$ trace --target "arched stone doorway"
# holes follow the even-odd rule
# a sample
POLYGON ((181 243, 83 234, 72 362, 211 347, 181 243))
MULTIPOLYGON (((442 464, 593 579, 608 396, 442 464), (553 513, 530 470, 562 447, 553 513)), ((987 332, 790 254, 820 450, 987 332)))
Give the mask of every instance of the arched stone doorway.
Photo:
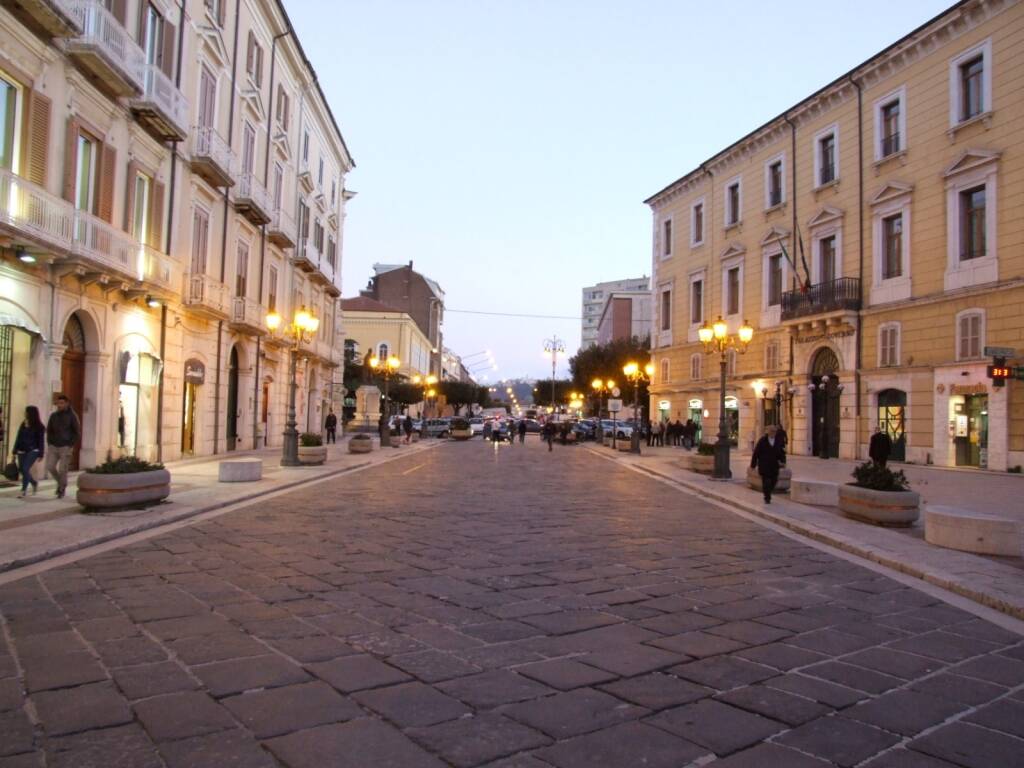
POLYGON ((905 423, 907 396, 904 391, 896 389, 886 389, 878 393, 878 425, 880 430, 889 436, 892 444, 890 459, 894 461, 905 461, 906 455, 906 444, 905 423))
POLYGON ((811 439, 813 455, 823 458, 835 458, 839 457, 840 431, 840 397, 843 387, 838 375, 840 364, 835 351, 829 347, 823 347, 816 352, 812 360, 811 369, 811 390, 812 404, 811 439))
MULTIPOLYGON (((61 359, 61 390, 68 398, 71 406, 81 422, 85 408, 86 352, 86 336, 83 324, 77 314, 72 314, 68 319, 63 332, 62 343, 65 349, 61 359)), ((73 448, 68 469, 78 470, 80 462, 81 438, 73 448)))
POLYGON ((239 386, 239 359, 238 346, 233 345, 229 357, 226 426, 226 449, 232 451, 237 449, 239 408, 238 402, 239 386))

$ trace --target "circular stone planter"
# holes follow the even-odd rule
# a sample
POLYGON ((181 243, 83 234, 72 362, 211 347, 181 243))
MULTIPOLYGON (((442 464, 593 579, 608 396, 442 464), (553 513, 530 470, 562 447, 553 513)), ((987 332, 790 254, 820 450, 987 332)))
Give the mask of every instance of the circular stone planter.
POLYGON ((362 454, 371 452, 373 449, 373 440, 367 436, 356 436, 349 439, 348 449, 350 453, 357 454, 362 454))
POLYGON ((316 446, 304 446, 300 445, 298 448, 298 458, 301 465, 321 465, 325 463, 328 449, 326 445, 316 446))
POLYGON ((709 475, 713 474, 714 468, 715 456, 692 453, 681 457, 679 463, 682 468, 695 472, 709 475))
POLYGON ((912 491, 880 491, 847 484, 838 485, 838 500, 840 510, 848 517, 877 525, 897 527, 910 527, 920 516, 920 494, 912 491))
POLYGON ((117 474, 103 474, 82 472, 78 475, 76 499, 79 504, 90 509, 106 509, 150 504, 158 502, 170 495, 170 472, 165 469, 144 472, 117 474))

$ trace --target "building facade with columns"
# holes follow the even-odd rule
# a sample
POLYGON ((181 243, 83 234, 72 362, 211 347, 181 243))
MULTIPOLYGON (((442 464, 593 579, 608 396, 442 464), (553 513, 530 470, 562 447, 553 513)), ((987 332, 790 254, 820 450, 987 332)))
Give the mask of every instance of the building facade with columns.
POLYGON ((0 403, 8 444, 25 405, 35 404, 46 414, 55 392, 66 392, 82 419, 84 436, 75 463, 87 467, 111 455, 133 454, 156 461, 281 443, 287 401, 289 345, 268 335, 264 316, 273 309, 288 319, 303 305, 320 317, 319 332, 298 350, 298 428, 317 430, 342 358, 338 304, 346 174, 354 165, 314 74, 280 2, 89 0, 11 0, 0 11, 0 80, 5 124, 12 126, 0 151, 0 403))
POLYGON ((749 448, 768 422, 785 425, 792 453, 865 458, 869 438, 877 427, 891 435, 896 460, 1001 470, 1024 464, 1024 381, 996 388, 987 377, 985 347, 1024 348, 1024 226, 1017 204, 1024 192, 1024 93, 1018 84, 1024 61, 1016 52, 1024 39, 1024 6, 1014 0, 964 0, 714 156, 647 200, 653 219, 654 382, 651 388, 651 413, 702 422, 704 441, 714 441, 719 421, 719 356, 705 354, 696 334, 701 324, 723 317, 733 334, 745 320, 756 330, 748 349, 727 352, 726 416, 729 434, 740 448, 749 448))

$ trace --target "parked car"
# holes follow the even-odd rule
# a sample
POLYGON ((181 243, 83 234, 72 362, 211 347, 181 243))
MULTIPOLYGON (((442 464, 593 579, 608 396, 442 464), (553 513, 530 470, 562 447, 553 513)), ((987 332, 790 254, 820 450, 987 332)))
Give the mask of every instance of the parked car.
POLYGON ((423 434, 428 437, 448 438, 450 431, 450 419, 443 418, 437 419, 426 419, 424 427, 423 434))
POLYGON ((527 433, 541 433, 542 426, 538 420, 528 418, 523 420, 526 422, 526 429, 527 433))
POLYGON ((474 417, 467 420, 474 435, 482 434, 485 421, 484 417, 474 417))
POLYGON ((604 435, 611 435, 614 430, 617 439, 621 440, 630 438, 634 429, 629 422, 623 421, 614 421, 610 419, 602 419, 601 422, 602 431, 604 435))
POLYGON ((577 434, 577 439, 581 441, 586 440, 591 440, 595 439, 596 433, 596 425, 588 420, 583 420, 573 423, 573 431, 577 434))
POLYGON ((468 420, 464 418, 452 418, 450 425, 450 436, 456 440, 467 440, 473 437, 474 433, 468 420))

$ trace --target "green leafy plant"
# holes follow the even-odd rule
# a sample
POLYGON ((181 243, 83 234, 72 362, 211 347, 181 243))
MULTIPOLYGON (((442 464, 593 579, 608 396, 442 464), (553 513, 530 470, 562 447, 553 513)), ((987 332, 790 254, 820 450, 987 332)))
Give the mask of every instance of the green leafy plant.
POLYGON ((909 483, 902 470, 894 471, 870 461, 857 466, 852 473, 855 481, 852 485, 859 487, 880 491, 901 492, 909 490, 909 483))
POLYGON ((320 434, 307 432, 300 435, 300 445, 303 447, 315 447, 323 445, 322 437, 320 434))
POLYGON ((715 445, 710 443, 700 443, 697 447, 698 455, 707 456, 713 456, 715 453, 715 445))
POLYGON ((151 463, 135 456, 124 456, 117 459, 108 458, 105 462, 84 471, 95 474, 128 474, 152 471, 164 469, 164 465, 160 463, 151 463))

